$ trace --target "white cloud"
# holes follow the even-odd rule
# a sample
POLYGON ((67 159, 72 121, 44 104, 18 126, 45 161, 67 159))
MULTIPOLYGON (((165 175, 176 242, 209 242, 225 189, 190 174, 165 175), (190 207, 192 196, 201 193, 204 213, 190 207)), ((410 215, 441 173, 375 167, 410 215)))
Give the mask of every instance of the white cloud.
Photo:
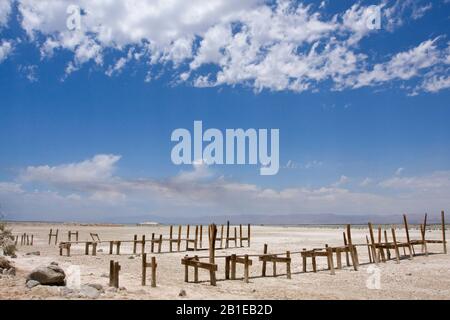
POLYGON ((397 169, 395 173, 396 176, 397 174, 397 176, 402 174, 404 170, 405 169, 401 167, 397 169))
POLYGON ((53 184, 70 184, 87 183, 103 181, 111 179, 115 168, 115 164, 119 161, 121 157, 117 155, 97 155, 92 158, 78 163, 73 163, 54 166, 42 165, 44 166, 30 166, 25 169, 21 176, 21 181, 32 182, 41 182, 53 184))
POLYGON ((373 181, 371 178, 367 177, 360 183, 360 186, 365 187, 370 185, 373 181))
POLYGON ((0 42, 0 63, 2 63, 8 56, 12 51, 13 50, 13 46, 11 41, 8 41, 4 40, 0 42))
POLYGON ((7 193, 22 193, 24 192, 21 186, 21 184, 10 182, 0 182, 0 193, 6 194, 7 193))
POLYGON ((11 0, 0 0, 0 28, 6 25, 8 21, 11 10, 11 0))
MULTIPOLYGON (((163 215, 210 215, 247 213, 260 214, 330 213, 350 214, 366 213, 367 208, 377 214, 409 211, 440 210, 450 205, 448 197, 450 190, 450 172, 446 171, 415 177, 401 177, 395 176, 379 183, 380 191, 367 192, 343 186, 351 180, 347 176, 341 176, 338 182, 330 186, 309 187, 301 186, 279 189, 263 187, 254 184, 235 181, 216 175, 204 164, 196 163, 191 171, 184 171, 176 176, 160 180, 152 179, 125 179, 114 174, 114 169, 120 156, 108 155, 99 155, 82 162, 52 166, 45 165, 28 167, 20 178, 21 184, 14 182, 0 182, 0 201, 9 215, 34 214, 36 218, 54 218, 65 219, 61 215, 71 215, 79 218, 112 217, 131 215, 140 215, 150 212, 163 215)), ((365 179, 360 186, 364 187, 373 180, 365 179)))
MULTIPOLYGON (((97 1, 83 0, 17 0, 20 24, 30 38, 39 47, 42 58, 50 58, 58 51, 68 51, 73 53, 73 60, 68 62, 65 69, 65 77, 78 70, 86 63, 92 63, 109 76, 121 72, 125 65, 133 60, 143 59, 147 64, 145 82, 160 77, 151 73, 154 65, 170 65, 161 72, 173 72, 173 79, 175 83, 186 82, 199 87, 244 85, 259 91, 264 90, 317 91, 320 83, 338 90, 380 85, 397 80, 406 81, 418 77, 423 77, 422 71, 429 71, 428 83, 435 79, 436 85, 424 86, 422 91, 434 92, 447 88, 443 73, 436 78, 435 70, 431 68, 445 63, 436 39, 425 41, 417 47, 393 56, 389 61, 381 63, 362 50, 361 39, 382 31, 369 28, 367 22, 373 12, 371 7, 360 3, 352 5, 341 12, 331 15, 325 10, 326 2, 308 5, 291 0, 278 0, 272 4, 261 0, 211 0, 206 3, 202 0, 134 0, 117 2, 106 0, 97 1), (66 25, 68 16, 67 9, 69 5, 78 5, 82 12, 80 30, 70 31, 66 25), (119 56, 112 65, 104 63, 108 54, 119 56)), ((408 1, 383 1, 379 4, 390 31, 402 25, 404 18, 417 19, 433 8, 431 3, 408 1)))
POLYGON ((331 185, 334 187, 338 187, 343 185, 349 182, 349 178, 347 176, 343 175, 341 175, 340 179, 336 182, 331 185))
POLYGON ((422 42, 421 44, 407 51, 398 53, 388 61, 384 63, 375 64, 371 70, 357 74, 355 78, 349 80, 354 88, 357 88, 365 86, 373 86, 385 82, 398 79, 403 80, 408 80, 418 75, 421 70, 432 67, 442 62, 442 52, 438 49, 437 44, 438 38, 422 42))

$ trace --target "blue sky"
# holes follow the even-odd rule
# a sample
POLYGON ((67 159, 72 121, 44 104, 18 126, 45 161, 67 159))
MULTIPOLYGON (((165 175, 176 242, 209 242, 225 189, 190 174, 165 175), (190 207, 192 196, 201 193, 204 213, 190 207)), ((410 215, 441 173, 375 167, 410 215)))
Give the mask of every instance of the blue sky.
POLYGON ((157 1, 123 2, 115 7, 105 2, 73 1, 0 1, 0 202, 3 213, 11 219, 60 220, 90 220, 141 215, 285 214, 289 213, 386 214, 433 212, 448 208, 450 187, 450 129, 448 125, 450 93, 449 1, 294 2, 290 1, 213 1, 207 6, 204 1, 186 1, 169 5, 157 1), (202 120, 205 128, 280 128, 280 172, 274 176, 259 176, 259 166, 176 166, 171 161, 171 132, 178 127, 192 130, 194 120, 202 120), (67 26, 67 8, 74 4, 81 8, 80 29, 70 31, 67 26), (381 14, 381 29, 367 28, 367 17, 373 13, 374 4, 381 14))

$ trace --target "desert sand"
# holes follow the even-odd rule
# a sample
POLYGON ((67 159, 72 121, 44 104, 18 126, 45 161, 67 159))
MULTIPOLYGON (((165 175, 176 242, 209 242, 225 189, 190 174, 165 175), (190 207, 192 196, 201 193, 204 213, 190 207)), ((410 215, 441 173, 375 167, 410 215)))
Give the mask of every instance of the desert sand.
MULTIPOLYGON (((268 265, 268 277, 261 277, 261 263, 253 257, 253 265, 250 270, 250 284, 242 282, 243 266, 238 264, 237 272, 238 280, 224 280, 224 259, 218 258, 217 286, 210 286, 207 270, 199 270, 200 283, 184 283, 184 268, 181 264, 181 259, 187 252, 153 254, 157 260, 157 288, 151 288, 149 279, 145 287, 141 286, 141 257, 132 254, 132 243, 122 244, 120 256, 109 255, 109 246, 106 242, 98 246, 101 252, 94 256, 84 254, 84 244, 72 245, 71 257, 59 256, 58 245, 48 245, 48 233, 50 228, 59 229, 59 241, 67 241, 67 230, 76 230, 80 232, 80 241, 89 240, 89 232, 99 233, 101 240, 132 240, 135 233, 139 236, 145 234, 148 240, 152 233, 168 235, 169 226, 107 226, 31 223, 11 223, 14 234, 28 233, 34 235, 34 246, 18 246, 17 258, 12 259, 17 269, 16 277, 4 276, 0 279, 0 299, 74 299, 63 294, 57 287, 39 286, 29 289, 25 285, 26 276, 33 268, 55 261, 65 270, 72 265, 80 266, 82 284, 92 283, 101 284, 104 288, 108 287, 109 260, 113 259, 121 263, 120 282, 121 289, 116 292, 108 290, 97 299, 450 299, 450 255, 442 253, 442 244, 429 244, 430 256, 415 256, 412 260, 404 258, 398 265, 394 260, 379 264, 381 280, 379 289, 369 289, 366 284, 369 277, 368 268, 375 264, 368 264, 368 253, 366 247, 358 247, 360 270, 356 271, 346 265, 343 255, 344 268, 331 275, 327 269, 326 258, 318 258, 318 273, 313 273, 309 264, 307 273, 302 273, 302 261, 299 254, 293 254, 292 279, 286 279, 285 266, 278 265, 278 277, 272 277, 272 266, 268 265), (40 256, 25 254, 39 250, 40 256), (186 296, 179 297, 180 290, 186 290, 186 296)), ((316 227, 308 226, 252 226, 251 247, 233 248, 216 250, 216 255, 231 254, 262 254, 264 242, 268 244, 269 252, 299 251, 305 248, 309 249, 322 247, 326 244, 333 246, 343 245, 342 234, 344 230, 343 226, 316 227)), ((368 230, 363 227, 353 227, 352 232, 354 243, 365 243, 368 230)), ((441 229, 427 230, 427 239, 441 239, 441 229)), ((420 231, 415 227, 410 228, 411 239, 420 239, 420 231)), ((405 239, 404 229, 397 229, 398 242, 405 239)), ((204 228, 203 247, 207 246, 207 228, 204 228)), ((194 254, 205 256, 209 253, 205 249, 194 254)), ((164 242, 163 251, 168 251, 168 243, 164 242)), ((421 252, 419 245, 415 253, 421 252)), ((151 251, 147 243, 147 252, 151 251)))

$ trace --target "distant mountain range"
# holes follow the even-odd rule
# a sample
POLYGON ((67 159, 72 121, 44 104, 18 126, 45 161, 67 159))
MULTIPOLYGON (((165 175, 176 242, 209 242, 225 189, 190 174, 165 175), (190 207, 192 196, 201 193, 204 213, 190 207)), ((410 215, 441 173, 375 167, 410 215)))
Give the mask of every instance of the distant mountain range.
MULTIPOLYGON (((399 224, 403 223, 403 218, 402 214, 384 215, 349 215, 327 214, 292 214, 288 215, 243 215, 188 217, 181 216, 173 217, 165 217, 148 215, 142 216, 115 218, 107 222, 120 223, 140 223, 146 221, 154 221, 163 224, 208 224, 210 223, 223 224, 229 221, 234 224, 271 225, 301 225, 346 224, 367 224, 369 221, 375 224, 399 224)), ((423 223, 424 214, 407 214, 409 224, 418 224, 423 223)), ((428 215, 427 223, 441 223, 440 214, 428 215)))

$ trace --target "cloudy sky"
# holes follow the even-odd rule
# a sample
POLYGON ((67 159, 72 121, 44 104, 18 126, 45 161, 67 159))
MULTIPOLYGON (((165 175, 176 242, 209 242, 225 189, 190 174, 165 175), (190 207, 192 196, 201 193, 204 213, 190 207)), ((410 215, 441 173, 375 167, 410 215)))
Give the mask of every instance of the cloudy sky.
POLYGON ((144 215, 187 215, 328 213, 345 214, 367 214, 434 213, 450 207, 450 33, 450 1, 353 1, 171 0, 136 0, 120 1, 98 0, 0 0, 0 210, 10 219, 59 220, 106 220, 110 218, 144 215), (178 127, 192 130, 194 120, 202 120, 204 128, 278 128, 280 132, 280 172, 274 176, 260 176, 258 165, 212 165, 176 166, 171 161, 171 132, 178 127), (371 19, 376 11, 381 12, 380 28, 372 28, 371 19))

